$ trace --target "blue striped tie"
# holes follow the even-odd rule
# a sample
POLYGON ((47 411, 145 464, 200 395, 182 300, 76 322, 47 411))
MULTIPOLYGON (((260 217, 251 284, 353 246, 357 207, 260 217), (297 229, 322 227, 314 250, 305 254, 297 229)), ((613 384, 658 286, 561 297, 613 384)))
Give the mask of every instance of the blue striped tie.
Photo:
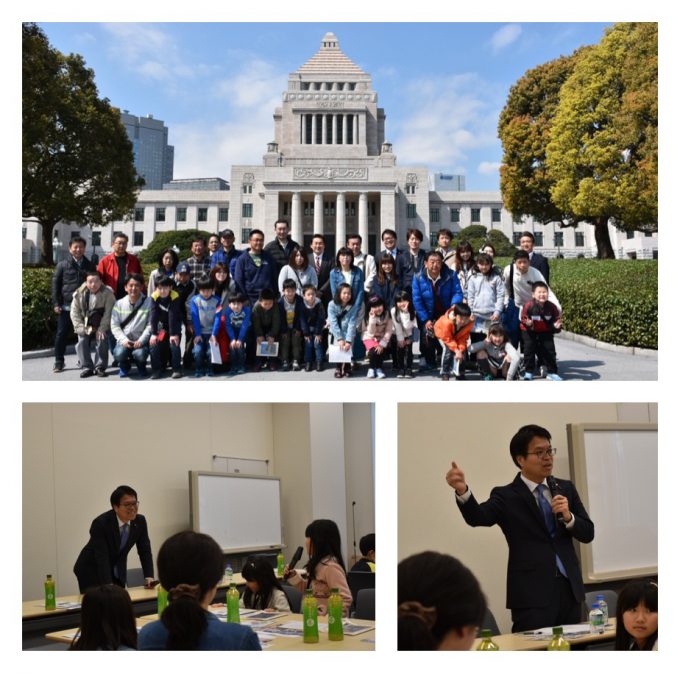
MULTIPOLYGON (((556 524, 554 515, 550 504, 544 495, 545 485, 539 484, 536 489, 538 493, 538 502, 542 512, 549 533, 552 539, 556 534, 556 524)), ((562 575, 566 577, 567 574, 562 561, 556 553, 556 562, 558 569, 562 575)))

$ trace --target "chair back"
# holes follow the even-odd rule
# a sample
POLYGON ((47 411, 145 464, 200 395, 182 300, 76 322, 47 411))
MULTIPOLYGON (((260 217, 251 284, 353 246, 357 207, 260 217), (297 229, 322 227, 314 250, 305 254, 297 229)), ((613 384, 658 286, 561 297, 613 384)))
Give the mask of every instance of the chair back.
POLYGON ((295 588, 288 584, 282 582, 282 587, 291 605, 292 612, 297 613, 301 613, 301 604, 303 596, 301 592, 295 588))
POLYGON ((364 571, 351 571, 347 573, 347 580, 352 596, 354 606, 356 606, 358 592, 363 589, 375 589, 375 573, 364 571))
POLYGON ((375 589, 370 588, 360 589, 357 595, 356 604, 356 608, 353 616, 358 619, 375 620, 375 589))

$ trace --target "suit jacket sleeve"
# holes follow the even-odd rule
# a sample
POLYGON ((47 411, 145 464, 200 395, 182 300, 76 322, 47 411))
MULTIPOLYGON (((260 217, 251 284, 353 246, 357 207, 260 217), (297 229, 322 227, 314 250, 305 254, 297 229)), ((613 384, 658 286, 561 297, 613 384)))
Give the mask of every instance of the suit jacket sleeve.
POLYGON ((109 584, 113 582, 112 570, 113 570, 109 552, 109 545, 107 542, 107 536, 111 533, 107 529, 105 521, 102 517, 97 517, 92 523, 89 531, 90 537, 88 545, 92 549, 98 582, 102 584, 109 584))
POLYGON ((138 515, 136 519, 138 532, 138 537, 136 543, 137 550, 145 577, 154 577, 154 568, 150 542, 147 525, 145 517, 138 515))
POLYGON ((470 497, 465 503, 461 503, 457 500, 457 504, 462 515, 467 524, 473 527, 483 526, 484 527, 489 527, 499 523, 500 517, 503 507, 502 501, 494 494, 497 489, 493 489, 488 500, 480 504, 471 492, 470 497))
POLYGON ((594 525, 586 511, 575 487, 571 482, 566 482, 569 486, 569 488, 566 494, 569 502, 569 507, 570 511, 575 518, 574 526, 565 530, 574 538, 582 543, 590 543, 594 538, 594 525))

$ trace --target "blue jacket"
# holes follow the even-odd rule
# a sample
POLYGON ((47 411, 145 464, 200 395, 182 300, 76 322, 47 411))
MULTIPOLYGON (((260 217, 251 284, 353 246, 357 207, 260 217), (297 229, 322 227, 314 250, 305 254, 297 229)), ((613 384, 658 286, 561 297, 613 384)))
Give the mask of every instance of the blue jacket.
MULTIPOLYGON (((364 275, 363 270, 353 265, 351 275, 351 280, 352 298, 353 302, 352 307, 352 316, 356 317, 360 306, 363 304, 364 292, 364 275)), ((332 296, 334 297, 337 287, 341 284, 346 282, 345 278, 342 272, 338 267, 331 269, 329 279, 332 296)))
POLYGON ((211 270, 218 262, 226 265, 230 272, 230 276, 233 276, 236 261, 243 252, 244 251, 238 250, 234 247, 232 247, 231 251, 227 254, 222 247, 214 253, 210 258, 211 270))
POLYGON ((395 304, 395 296, 399 291, 399 287, 397 283, 393 283, 388 280, 383 284, 380 284, 377 277, 374 280, 371 292, 371 295, 375 295, 381 298, 385 303, 386 311, 389 311, 395 304))
POLYGON ((270 288, 277 294, 277 286, 278 274, 276 264, 272 257, 264 251, 261 254, 261 263, 258 268, 253 261, 248 251, 244 251, 236 260, 233 277, 238 291, 244 294, 249 298, 252 306, 258 300, 260 291, 265 288, 270 288))
MULTIPOLYGON (((292 329, 306 333, 307 333, 309 329, 304 310, 304 301, 301 296, 296 294, 294 302, 295 305, 293 323, 292 329)), ((278 301, 281 318, 281 333, 287 332, 289 330, 285 306, 285 300, 283 296, 278 301)))
MULTIPOLYGON (((238 335, 235 334, 231 321, 231 317, 234 312, 227 304, 224 309, 225 321, 225 328, 230 340, 245 341, 247 332, 250 326, 251 320, 252 309, 246 305, 241 309, 245 316, 238 335)), ((215 320, 215 329, 214 334, 216 334, 219 326, 220 316, 218 313, 215 320)))
MULTIPOLYGON (((414 276, 412 284, 414 308, 419 319, 422 323, 435 319, 434 311, 435 305, 435 298, 432 284, 427 275, 427 270, 423 269, 421 273, 414 276)), ((463 293, 457 275, 446 266, 442 266, 440 277, 436 285, 440 301, 445 311, 453 305, 463 301, 463 293)))
POLYGON ((362 304, 358 302, 348 310, 343 308, 334 301, 330 301, 328 308, 329 329, 335 341, 343 340, 347 342, 352 342, 357 332, 358 322, 353 313, 355 306, 359 308, 363 308, 362 304))
POLYGON ((218 307, 221 301, 213 294, 209 299, 205 299, 199 294, 195 294, 191 300, 191 317, 194 329, 195 336, 216 334, 214 327, 215 319, 219 314, 218 307))

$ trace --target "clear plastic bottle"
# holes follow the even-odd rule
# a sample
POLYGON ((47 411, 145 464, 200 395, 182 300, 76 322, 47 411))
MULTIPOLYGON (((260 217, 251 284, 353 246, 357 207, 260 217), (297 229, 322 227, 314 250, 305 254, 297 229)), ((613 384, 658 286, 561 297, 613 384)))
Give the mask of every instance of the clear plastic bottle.
POLYGON ((55 582, 51 574, 47 574, 46 579, 44 583, 45 603, 45 610, 56 610, 56 591, 55 582))
POLYGON ((240 613, 239 609, 240 595, 235 583, 232 582, 226 595, 227 603, 227 621, 231 623, 240 623, 240 613))
POLYGON ((233 569, 230 563, 227 563, 226 567, 225 568, 225 572, 224 576, 225 582, 229 587, 232 584, 233 580, 233 569))
POLYGON ((605 599, 603 594, 598 594, 596 597, 596 601, 600 609, 603 613, 603 621, 605 626, 607 625, 609 617, 608 609, 608 605, 605 599))
POLYGON ((589 613, 590 633, 604 633, 604 624, 603 615, 602 611, 597 603, 593 603, 589 613))
POLYGON ((483 629, 480 634, 482 641, 476 649, 479 651, 496 651, 500 650, 499 646, 492 640, 492 633, 490 629, 483 629))
POLYGON ((319 643, 318 618, 318 607, 316 598, 314 597, 311 589, 307 589, 302 603, 303 621, 303 643, 319 643))
POLYGON ((332 641, 340 641, 344 639, 343 624, 342 620, 343 614, 343 601, 338 588, 333 588, 330 596, 328 600, 328 638, 332 641))
POLYGON ((548 651, 567 651, 571 649, 569 643, 563 636, 563 630, 562 626, 553 627, 553 636, 548 646, 548 651))

